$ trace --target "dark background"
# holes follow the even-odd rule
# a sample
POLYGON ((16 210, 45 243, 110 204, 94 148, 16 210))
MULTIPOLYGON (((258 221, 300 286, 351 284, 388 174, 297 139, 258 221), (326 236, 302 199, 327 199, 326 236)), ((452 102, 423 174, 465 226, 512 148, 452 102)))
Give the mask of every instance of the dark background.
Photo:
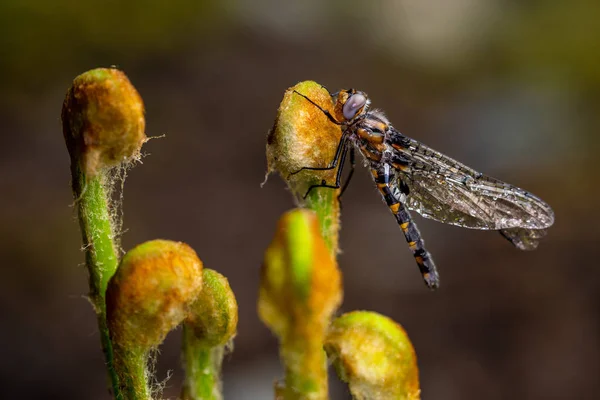
MULTIPOLYGON (((368 309, 388 315, 406 327, 418 353, 423 399, 594 399, 600 397, 600 291, 598 207, 598 127, 600 123, 600 3, 596 0, 555 1, 445 0, 290 2, 271 0, 204 2, 193 0, 105 2, 0 0, 0 248, 2 271, 0 282, 0 398, 107 399, 106 378, 94 314, 86 298, 87 278, 69 183, 69 160, 58 119, 64 94, 75 76, 94 67, 116 65, 124 70, 142 95, 146 106, 148 136, 167 135, 144 146, 144 161, 130 172, 125 187, 123 248, 158 237, 184 241, 194 247, 206 265, 227 275, 239 301, 240 318, 234 353, 224 363, 225 396, 229 399, 272 399, 272 381, 282 376, 275 340, 255 313, 261 261, 279 216, 294 204, 278 176, 260 189, 266 167, 264 149, 266 136, 286 88, 309 78, 334 89, 353 87, 367 92, 399 130, 483 172, 532 191, 554 207, 557 222, 536 252, 520 252, 495 233, 467 230, 416 219, 441 272, 442 286, 435 294, 426 290, 402 235, 363 167, 345 195, 339 264, 344 274, 345 299, 341 310, 368 309)), ((159 356, 159 379, 174 371, 165 389, 165 397, 177 397, 182 374, 178 353, 180 330, 170 334, 159 356)), ((347 398, 342 385, 333 381, 334 398, 347 398)))

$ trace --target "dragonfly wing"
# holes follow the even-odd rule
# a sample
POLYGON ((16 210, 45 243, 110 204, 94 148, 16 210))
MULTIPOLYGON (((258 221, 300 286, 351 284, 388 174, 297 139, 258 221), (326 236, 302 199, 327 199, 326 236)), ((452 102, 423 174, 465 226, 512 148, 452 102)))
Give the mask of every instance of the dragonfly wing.
POLYGON ((400 174, 400 179, 405 183, 409 190, 407 197, 408 208, 417 212, 423 216, 441 222, 468 228, 492 230, 497 230, 514 228, 537 229, 545 229, 553 224, 554 216, 550 207, 537 197, 519 188, 482 176, 477 179, 469 176, 460 176, 438 172, 415 171, 411 174, 400 174))
MULTIPOLYGON (((444 180, 440 181, 429 174, 419 173, 414 173, 410 175, 399 174, 398 181, 394 181, 396 188, 407 187, 407 192, 405 201, 409 209, 415 211, 424 217, 448 224, 477 229, 495 229, 484 206, 478 203, 476 197, 465 188, 459 186, 453 187, 444 180)), ((400 189, 396 189, 396 196, 401 196, 400 189)))
POLYGON ((402 145, 393 147, 399 158, 409 161, 407 168, 397 170, 394 184, 397 195, 404 195, 408 208, 415 211, 424 217, 445 223, 473 229, 498 230, 519 248, 535 248, 534 242, 544 235, 541 231, 554 224, 554 215, 552 209, 544 202, 532 194, 514 186, 484 175, 412 139, 402 136, 402 142, 395 140, 402 145))
POLYGON ((539 240, 545 236, 547 232, 545 229, 536 230, 532 229, 514 228, 508 229, 503 229, 499 231, 501 235, 511 242, 518 248, 522 250, 535 250, 539 244, 539 240))

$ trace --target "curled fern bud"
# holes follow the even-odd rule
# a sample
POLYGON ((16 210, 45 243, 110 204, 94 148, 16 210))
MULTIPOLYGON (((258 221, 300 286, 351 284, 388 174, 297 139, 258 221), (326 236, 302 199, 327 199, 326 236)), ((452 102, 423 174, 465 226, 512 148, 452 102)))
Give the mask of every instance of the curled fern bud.
POLYGON ((316 173, 312 171, 296 172, 305 167, 327 166, 333 160, 336 148, 341 136, 341 128, 330 121, 324 111, 333 113, 334 104, 330 94, 324 87, 313 81, 304 81, 286 90, 278 111, 274 126, 269 133, 267 140, 267 159, 269 172, 277 171, 287 182, 292 190, 299 196, 304 196, 309 184, 319 184, 323 178, 329 181, 335 180, 335 170, 316 173))
POLYGON ((189 316, 186 321, 186 326, 193 330, 198 340, 208 347, 227 344, 235 335, 237 327, 238 317, 238 307, 235 296, 229 285, 227 278, 215 271, 210 269, 203 269, 203 289, 196 300, 192 305, 189 316))
POLYGON ((113 167, 138 157, 142 145, 146 140, 145 131, 144 107, 140 95, 123 72, 113 68, 98 68, 84 73, 75 78, 72 86, 67 93, 62 109, 63 132, 72 160, 78 160, 84 173, 93 177, 101 170, 113 167))
POLYGON ((329 330, 325 344, 325 349, 340 378, 347 383, 354 398, 359 399, 392 399, 415 400, 420 399, 420 393, 417 362, 414 349, 406 333, 402 327, 389 318, 373 312, 355 311, 343 315, 335 320, 329 330))
POLYGON ((106 294, 107 308, 107 320, 114 350, 114 368, 118 375, 123 392, 133 399, 146 399, 149 395, 146 366, 148 354, 161 343, 169 332, 180 324, 188 315, 191 306, 198 296, 202 288, 202 264, 193 249, 183 243, 161 240, 154 240, 142 244, 129 251, 123 258, 115 274, 110 281, 106 294))

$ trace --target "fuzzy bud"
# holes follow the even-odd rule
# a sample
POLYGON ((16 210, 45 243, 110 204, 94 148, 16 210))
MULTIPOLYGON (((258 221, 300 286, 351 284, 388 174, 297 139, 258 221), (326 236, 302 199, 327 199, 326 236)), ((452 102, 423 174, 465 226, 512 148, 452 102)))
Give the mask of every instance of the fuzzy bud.
POLYGON ((107 306, 107 318, 112 340, 120 346, 151 348, 159 345, 168 333, 182 322, 187 316, 191 305, 202 289, 202 264, 194 250, 185 243, 162 240, 153 240, 137 246, 125 254, 117 271, 109 283, 106 296, 107 306))
POLYGON ((229 285, 227 278, 215 271, 210 269, 203 269, 203 288, 196 301, 192 304, 189 316, 185 323, 188 328, 192 329, 197 339, 196 340, 206 347, 210 347, 224 345, 234 337, 236 332, 238 319, 238 307, 235 296, 229 285))
POLYGON ((304 167, 327 167, 333 161, 336 149, 341 137, 341 127, 329 120, 323 110, 333 113, 334 104, 330 94, 324 87, 313 81, 304 81, 286 90, 284 97, 279 107, 274 125, 268 134, 266 150, 268 167, 268 174, 276 170, 288 184, 294 193, 299 197, 303 197, 309 186, 315 184, 319 184, 323 180, 330 182, 335 182, 336 170, 324 171, 306 171, 295 173, 304 167))
POLYGON ((325 344, 325 349, 337 372, 341 379, 349 384, 350 391, 355 399, 391 399, 414 400, 420 399, 420 393, 417 362, 414 349, 406 333, 402 327, 389 318, 373 312, 355 311, 343 315, 335 320, 329 330, 325 344))
POLYGON ((79 162, 81 168, 86 175, 94 177, 101 170, 110 168, 139 157, 141 146, 146 141, 145 130, 144 107, 140 95, 123 72, 114 68, 97 68, 84 73, 76 77, 64 100, 62 112, 63 132, 67 146, 73 162, 79 162))

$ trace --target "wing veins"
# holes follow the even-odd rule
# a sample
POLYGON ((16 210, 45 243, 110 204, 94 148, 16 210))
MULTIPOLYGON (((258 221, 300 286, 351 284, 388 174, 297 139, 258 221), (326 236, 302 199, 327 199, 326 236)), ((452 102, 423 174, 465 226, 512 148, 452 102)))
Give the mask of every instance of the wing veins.
POLYGON ((407 206, 423 216, 441 222, 469 228, 495 230, 517 228, 542 230, 552 225, 554 218, 551 208, 539 198, 517 187, 483 174, 413 139, 407 137, 390 127, 390 141, 395 147, 389 146, 393 153, 410 161, 408 169, 395 171, 393 185, 399 188, 401 181, 408 185, 407 206))

